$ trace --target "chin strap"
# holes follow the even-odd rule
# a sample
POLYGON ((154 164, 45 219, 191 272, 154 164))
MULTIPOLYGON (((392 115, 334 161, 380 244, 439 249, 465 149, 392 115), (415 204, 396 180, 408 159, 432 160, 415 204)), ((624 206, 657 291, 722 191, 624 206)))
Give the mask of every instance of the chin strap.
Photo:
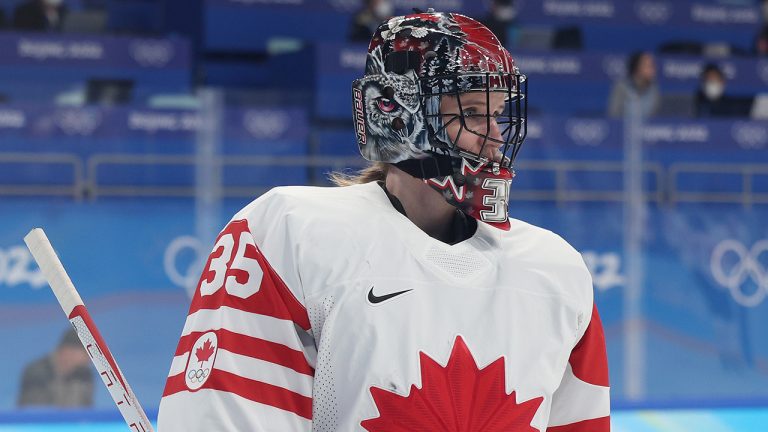
POLYGON ((453 159, 451 156, 438 154, 435 154, 429 157, 421 159, 410 159, 393 164, 403 171, 417 178, 424 179, 428 179, 438 177, 452 176, 454 174, 453 159))

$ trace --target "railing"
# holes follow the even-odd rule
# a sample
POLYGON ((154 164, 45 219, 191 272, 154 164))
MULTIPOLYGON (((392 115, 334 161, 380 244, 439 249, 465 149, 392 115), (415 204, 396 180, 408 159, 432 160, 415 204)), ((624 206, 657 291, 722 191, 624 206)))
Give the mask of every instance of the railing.
POLYGON ((194 196, 194 186, 155 186, 147 187, 139 185, 101 186, 98 183, 99 170, 106 167, 120 165, 170 166, 187 166, 194 167, 195 160, 194 156, 180 155, 120 155, 107 154, 103 155, 94 155, 87 160, 87 176, 85 180, 85 192, 89 199, 96 199, 101 196, 108 197, 189 197, 194 196))
MULTIPOLYGON (((94 155, 87 159, 86 170, 77 155, 53 153, 0 153, 0 164, 59 165, 70 166, 73 174, 67 183, 51 185, 8 182, 0 185, 0 196, 70 196, 75 199, 109 197, 195 197, 195 184, 172 186, 137 184, 104 185, 99 183, 99 174, 112 168, 130 166, 150 167, 179 166, 194 169, 196 160, 194 155, 150 155, 106 154, 94 155)), ((643 169, 645 175, 654 180, 646 191, 645 199, 656 204, 701 203, 727 203, 740 204, 746 208, 760 204, 768 204, 768 188, 756 187, 754 178, 765 175, 764 184, 768 184, 768 164, 675 163, 666 168, 657 162, 646 162, 643 169), (687 191, 680 188, 680 178, 690 174, 727 174, 741 176, 741 191, 687 191)), ((572 202, 621 202, 624 198, 623 183, 617 182, 601 190, 577 187, 569 181, 569 175, 580 173, 593 174, 614 174, 620 178, 623 171, 622 162, 544 160, 520 162, 520 173, 550 172, 554 177, 554 188, 513 188, 511 194, 512 200, 524 200, 554 202, 561 204, 572 202)), ((356 157, 347 158, 316 156, 305 157, 263 156, 224 156, 219 159, 219 168, 225 170, 229 167, 316 169, 326 168, 334 170, 363 167, 365 162, 356 157)), ((264 186, 225 186, 222 193, 226 197, 249 197, 261 194, 273 186, 265 184, 264 186)), ((310 183, 323 184, 318 178, 310 183)))
MULTIPOLYGON (((568 174, 579 172, 592 173, 623 173, 623 166, 622 162, 592 161, 573 161, 550 160, 546 161, 528 161, 520 164, 520 172, 549 171, 555 174, 555 189, 538 189, 518 190, 513 186, 511 193, 511 199, 539 201, 553 201, 558 203, 575 202, 621 202, 624 198, 623 183, 618 184, 616 190, 584 190, 572 188, 568 180, 568 174)), ((645 199, 662 205, 664 197, 664 168, 660 163, 649 162, 644 164, 643 173, 654 175, 656 187, 652 190, 646 191, 645 199)))
MULTIPOLYGON (((130 185, 111 186, 99 185, 98 176, 101 170, 121 165, 172 166, 187 166, 193 169, 196 162, 195 156, 161 155, 130 155, 110 154, 108 155, 95 155, 88 159, 87 177, 85 181, 88 196, 93 199, 101 197, 193 197, 195 193, 195 185, 181 186, 130 185)), ((259 167, 293 167, 297 169, 318 168, 330 168, 334 170, 340 170, 348 167, 357 168, 364 166, 364 162, 359 158, 322 157, 318 156, 310 157, 243 156, 225 156, 220 158, 220 167, 223 171, 228 167, 242 166, 259 167)), ((273 186, 266 185, 262 187, 256 186, 230 186, 223 188, 223 196, 228 197, 251 197, 259 195, 273 186)))
POLYGON ((760 175, 765 176, 765 183, 768 184, 768 164, 740 164, 686 163, 676 163, 669 166, 669 204, 706 202, 713 203, 735 203, 740 204, 745 208, 749 208, 755 204, 768 204, 768 186, 765 192, 754 191, 754 177, 760 175), (741 192, 716 192, 680 191, 679 180, 684 174, 735 174, 741 176, 742 188, 741 192))
POLYGON ((75 199, 82 198, 84 173, 83 164, 80 158, 73 154, 55 153, 0 153, 0 165, 13 164, 28 164, 36 166, 51 166, 58 165, 72 168, 72 177, 70 182, 55 185, 45 184, 0 184, 0 196, 71 196, 75 199))

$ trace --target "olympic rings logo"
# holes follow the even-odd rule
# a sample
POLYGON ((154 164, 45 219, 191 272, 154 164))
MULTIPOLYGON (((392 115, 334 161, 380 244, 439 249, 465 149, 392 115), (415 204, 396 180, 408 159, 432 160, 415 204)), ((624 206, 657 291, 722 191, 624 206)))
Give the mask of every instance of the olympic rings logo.
POLYGON ((193 383, 204 382, 210 372, 209 367, 204 369, 190 369, 187 374, 187 378, 193 383))
POLYGON ((728 289, 736 302, 746 307, 756 307, 763 301, 768 294, 768 268, 761 263, 761 257, 765 254, 766 258, 763 262, 768 262, 768 239, 764 239, 757 242, 748 250, 746 246, 734 239, 728 239, 721 242, 714 248, 711 256, 710 265, 713 277, 720 285, 728 289), (756 286, 755 292, 747 293, 742 289, 747 280, 752 280, 756 286), (735 257, 735 263, 729 264, 735 257))
POLYGON ((203 260, 206 256, 203 246, 198 238, 191 236, 181 236, 173 239, 167 247, 164 253, 163 264, 165 272, 171 282, 185 290, 191 298, 194 294, 199 276, 205 263, 203 260), (179 260, 180 256, 188 258, 185 260, 179 260))

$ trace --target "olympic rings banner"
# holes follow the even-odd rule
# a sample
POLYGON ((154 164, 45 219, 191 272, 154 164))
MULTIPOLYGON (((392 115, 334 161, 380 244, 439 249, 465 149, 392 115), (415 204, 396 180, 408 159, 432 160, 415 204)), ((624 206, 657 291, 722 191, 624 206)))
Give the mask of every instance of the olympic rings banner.
POLYGON ((719 242, 712 252, 710 266, 714 280, 722 287, 727 288, 736 302, 745 307, 756 307, 763 303, 768 295, 768 238, 761 239, 753 243, 750 247, 736 239, 729 238, 719 242))
POLYGON ((13 34, 0 34, 0 67, 18 66, 90 68, 92 74, 95 69, 117 69, 121 68, 147 70, 178 69, 189 70, 192 60, 189 42, 180 38, 156 39, 143 39, 115 36, 61 35, 50 36, 43 33, 15 33, 13 34))
MULTIPOLYGON (((186 154, 194 153, 193 137, 203 126, 204 120, 198 111, 191 110, 153 109, 129 106, 105 108, 99 107, 53 107, 36 104, 7 104, 0 107, 0 133, 3 137, 3 150, 24 151, 34 150, 39 151, 48 150, 92 153, 96 152, 155 151, 186 154), (164 141, 162 150, 140 148, 139 143, 149 141, 154 142, 158 139, 164 141), (111 146, 112 142, 106 140, 114 140, 127 142, 120 146, 111 146)), ((224 151, 252 153, 256 151, 253 142, 268 142, 273 145, 276 141, 305 142, 309 131, 308 115, 304 109, 295 107, 254 107, 243 109, 226 109, 222 117, 222 125, 228 145, 224 151), (236 148, 232 149, 229 143, 236 143, 236 148), (252 144, 246 147, 243 143, 252 144)), ((305 154, 305 149, 299 145, 294 150, 305 154)), ((276 150, 270 149, 272 155, 276 150)))
POLYGON ((638 24, 676 26, 715 25, 728 26, 751 25, 757 27, 762 19, 757 2, 750 4, 743 2, 739 4, 728 4, 724 2, 679 1, 640 0, 629 3, 621 0, 548 0, 536 1, 526 0, 518 2, 519 20, 530 23, 561 23, 565 22, 596 23, 610 23, 616 25, 638 24))

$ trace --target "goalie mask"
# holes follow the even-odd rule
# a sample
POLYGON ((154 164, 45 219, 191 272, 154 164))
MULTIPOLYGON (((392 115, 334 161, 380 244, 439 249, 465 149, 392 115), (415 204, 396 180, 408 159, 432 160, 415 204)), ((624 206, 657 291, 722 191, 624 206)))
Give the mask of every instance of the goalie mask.
POLYGON ((395 17, 379 26, 369 45, 365 75, 352 84, 355 128, 359 149, 365 160, 390 163, 418 178, 443 194, 446 200, 472 217, 502 229, 509 229, 507 209, 509 188, 513 175, 512 164, 526 135, 526 78, 517 69, 511 56, 489 29, 478 22, 460 14, 431 12, 395 17))

